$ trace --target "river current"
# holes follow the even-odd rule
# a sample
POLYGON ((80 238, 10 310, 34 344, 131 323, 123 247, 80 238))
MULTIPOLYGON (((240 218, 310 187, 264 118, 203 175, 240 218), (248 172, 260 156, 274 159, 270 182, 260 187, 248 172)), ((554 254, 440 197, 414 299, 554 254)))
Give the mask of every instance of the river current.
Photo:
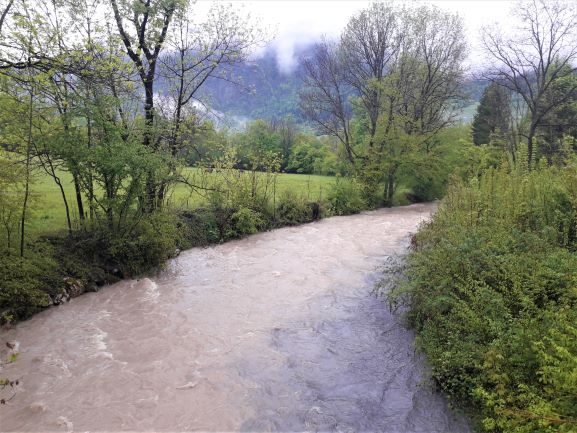
POLYGON ((284 228, 216 246, 188 250, 167 264, 167 269, 152 279, 126 280, 71 300, 68 304, 47 310, 1 334, 0 341, 18 341, 21 352, 18 361, 5 367, 0 375, 21 379, 15 396, 0 411, 0 431, 267 431, 437 433, 470 432, 466 421, 452 412, 427 379, 425 363, 414 348, 414 334, 404 326, 402 317, 373 295, 374 284, 380 276, 379 267, 390 257, 405 252, 409 237, 434 209, 433 205, 414 205, 328 219, 296 227, 284 228))

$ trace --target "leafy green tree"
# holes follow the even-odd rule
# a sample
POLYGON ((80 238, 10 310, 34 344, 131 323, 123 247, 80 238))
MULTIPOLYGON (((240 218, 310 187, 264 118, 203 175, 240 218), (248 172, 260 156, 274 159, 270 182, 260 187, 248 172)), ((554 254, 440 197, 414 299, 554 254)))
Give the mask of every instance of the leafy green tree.
POLYGON ((563 164, 567 162, 571 153, 573 152, 571 148, 577 137, 577 75, 573 72, 566 72, 563 77, 553 83, 544 98, 547 101, 557 101, 563 98, 564 102, 557 105, 546 115, 543 118, 537 132, 538 141, 537 146, 536 153, 538 157, 545 158, 549 164, 563 164))
POLYGON ((292 149, 286 171, 295 173, 316 174, 325 174, 332 169, 326 164, 331 164, 327 160, 329 157, 330 152, 325 145, 313 136, 302 134, 297 138, 296 143, 292 149))
POLYGON ((305 87, 301 100, 305 113, 325 132, 341 141, 352 170, 366 190, 365 200, 372 205, 382 204, 391 205, 399 183, 399 174, 403 166, 418 170, 417 162, 431 159, 431 148, 435 142, 434 136, 454 121, 456 103, 460 98, 459 86, 463 77, 463 64, 465 49, 463 24, 460 18, 433 7, 403 8, 390 3, 376 3, 352 17, 336 46, 325 42, 319 45, 311 57, 305 61, 305 87))

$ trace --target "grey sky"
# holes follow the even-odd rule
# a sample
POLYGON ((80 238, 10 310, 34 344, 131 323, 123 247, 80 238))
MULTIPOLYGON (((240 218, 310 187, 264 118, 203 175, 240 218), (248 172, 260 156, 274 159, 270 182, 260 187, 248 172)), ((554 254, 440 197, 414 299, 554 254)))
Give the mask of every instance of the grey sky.
MULTIPOLYGON (((271 28, 277 36, 271 43, 277 50, 277 56, 281 70, 289 71, 295 62, 294 53, 295 47, 317 39, 323 34, 334 37, 338 36, 350 17, 357 11, 369 5, 371 1, 359 0, 355 1, 347 0, 330 1, 326 0, 258 0, 238 1, 231 2, 248 12, 254 17, 259 17, 262 24, 271 28)), ((506 19, 513 2, 505 0, 482 1, 478 0, 428 0, 414 1, 398 2, 409 5, 426 3, 433 4, 442 9, 458 13, 464 20, 470 48, 469 64, 474 66, 479 63, 480 56, 478 38, 481 26, 497 22, 502 22, 506 19)), ((207 1, 201 1, 197 5, 201 10, 211 4, 207 1)))

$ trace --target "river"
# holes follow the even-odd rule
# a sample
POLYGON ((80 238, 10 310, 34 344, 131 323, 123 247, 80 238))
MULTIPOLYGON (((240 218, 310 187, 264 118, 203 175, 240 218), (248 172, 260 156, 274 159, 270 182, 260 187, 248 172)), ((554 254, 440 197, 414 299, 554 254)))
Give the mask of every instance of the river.
POLYGON ((453 413, 427 380, 423 360, 414 350, 413 333, 404 326, 402 319, 371 293, 386 258, 404 252, 410 235, 431 214, 434 205, 415 205, 323 220, 312 224, 275 230, 213 247, 190 249, 168 263, 166 270, 153 279, 126 280, 71 300, 68 304, 47 310, 1 334, 0 341, 19 341, 20 359, 2 370, 1 375, 21 379, 15 396, 0 411, 0 431, 222 431, 439 432, 469 432, 466 421, 453 413))

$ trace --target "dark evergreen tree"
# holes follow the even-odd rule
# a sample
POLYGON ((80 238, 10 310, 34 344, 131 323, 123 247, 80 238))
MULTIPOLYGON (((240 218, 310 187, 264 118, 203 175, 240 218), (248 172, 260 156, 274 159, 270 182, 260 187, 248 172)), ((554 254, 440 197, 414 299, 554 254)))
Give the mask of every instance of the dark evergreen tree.
POLYGON ((473 141, 475 145, 489 144, 492 134, 498 131, 505 135, 510 130, 511 108, 510 104, 511 100, 508 90, 495 83, 493 83, 485 88, 472 124, 472 129, 473 141))

